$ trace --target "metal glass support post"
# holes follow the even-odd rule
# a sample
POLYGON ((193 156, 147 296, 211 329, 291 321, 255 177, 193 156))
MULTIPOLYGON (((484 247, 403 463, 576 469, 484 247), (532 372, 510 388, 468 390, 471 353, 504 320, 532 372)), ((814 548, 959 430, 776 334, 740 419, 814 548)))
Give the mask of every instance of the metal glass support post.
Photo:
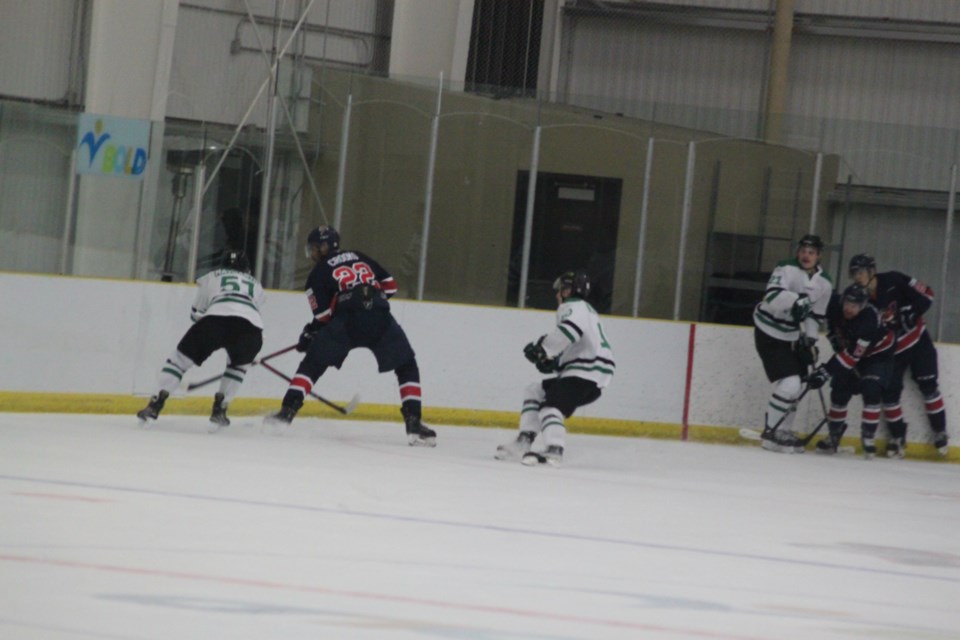
POLYGON ((342 124, 341 145, 339 155, 339 169, 337 179, 335 208, 333 225, 338 231, 341 227, 343 208, 346 168, 352 107, 352 93, 348 95, 342 124))
POLYGON ((943 340, 943 327, 946 304, 944 300, 947 289, 948 273, 948 266, 954 218, 954 214, 956 207, 956 196, 958 185, 958 165, 954 164, 951 170, 950 190, 948 200, 943 259, 942 262, 940 284, 940 293, 941 299, 938 312, 937 331, 936 340, 943 340))
POLYGON ((541 127, 539 124, 534 131, 526 206, 520 278, 518 298, 518 308, 525 308, 525 303, 532 240, 533 224, 537 174, 538 172, 541 127))
POLYGON ((198 255, 199 253, 199 240, 202 217, 203 206, 203 188, 205 172, 205 165, 202 160, 196 169, 194 184, 194 218, 192 227, 190 248, 186 276, 186 282, 193 283, 196 279, 198 255))
POLYGON ((59 270, 59 275, 67 275, 70 249, 70 239, 73 229, 75 214, 76 180, 77 180, 76 167, 76 148, 70 153, 69 170, 69 174, 67 190, 67 197, 65 209, 63 237, 62 236, 59 270))
POLYGON ((442 71, 439 75, 439 82, 435 115, 432 120, 430 145, 425 188, 425 198, 420 249, 417 288, 417 300, 424 300, 425 276, 427 261, 427 254, 429 243, 429 232, 432 204, 433 184, 439 128, 439 121, 441 112, 443 85, 443 74, 442 71))
POLYGON ((638 239, 638 248, 637 252, 632 316, 637 317, 639 313, 639 307, 642 283, 643 269, 643 262, 649 207, 650 186, 651 180, 655 141, 652 136, 648 141, 646 153, 644 176, 644 184, 641 205, 640 225, 638 239))
POLYGON ((682 211, 681 232, 679 245, 673 314, 673 320, 680 320, 680 302, 681 298, 687 236, 692 206, 693 187, 696 152, 696 143, 691 141, 688 146, 688 155, 686 169, 682 211))
POLYGON ((819 151, 816 156, 815 168, 811 207, 809 231, 810 234, 816 234, 816 226, 818 213, 819 199, 819 194, 821 186, 822 175, 823 153, 819 151))

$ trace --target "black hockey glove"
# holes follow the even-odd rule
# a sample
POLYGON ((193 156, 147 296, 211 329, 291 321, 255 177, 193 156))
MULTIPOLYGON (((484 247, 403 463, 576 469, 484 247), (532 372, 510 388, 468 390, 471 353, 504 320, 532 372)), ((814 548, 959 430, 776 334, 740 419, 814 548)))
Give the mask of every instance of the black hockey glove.
POLYGON ((812 304, 809 298, 806 294, 800 294, 800 295, 791 308, 791 318, 798 324, 800 323, 809 316, 812 310, 812 304))
POLYGON ((900 309, 899 313, 900 323, 901 327, 905 329, 911 329, 915 327, 917 323, 918 317, 914 309, 910 306, 907 306, 900 309))
POLYGON ((801 335, 794 345, 795 352, 800 363, 805 368, 815 365, 819 357, 819 352, 816 343, 816 339, 801 335))
POLYGON ((807 384, 809 389, 815 390, 823 387, 830 378, 831 377, 825 366, 821 365, 810 374, 807 379, 807 384))
POLYGON ((531 342, 524 347, 524 355, 530 362, 534 364, 541 373, 551 373, 556 372, 559 368, 559 358, 549 358, 542 346, 542 342, 546 336, 543 336, 535 342, 531 342))
POLYGON ((308 350, 319 328, 312 322, 304 326, 304 328, 298 340, 296 351, 303 353, 308 350))

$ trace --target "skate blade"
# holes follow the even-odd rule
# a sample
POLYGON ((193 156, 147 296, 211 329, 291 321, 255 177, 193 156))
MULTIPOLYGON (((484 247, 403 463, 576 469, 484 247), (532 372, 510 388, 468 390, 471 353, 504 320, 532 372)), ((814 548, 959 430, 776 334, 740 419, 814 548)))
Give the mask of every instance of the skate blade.
POLYGON ((426 447, 431 448, 436 446, 436 438, 434 437, 422 438, 414 434, 408 434, 408 442, 409 446, 420 447, 426 447))
POLYGON ((558 467, 562 465, 561 461, 555 458, 548 457, 542 454, 534 452, 527 452, 521 459, 521 463, 526 466, 536 466, 540 465, 554 467, 558 467))

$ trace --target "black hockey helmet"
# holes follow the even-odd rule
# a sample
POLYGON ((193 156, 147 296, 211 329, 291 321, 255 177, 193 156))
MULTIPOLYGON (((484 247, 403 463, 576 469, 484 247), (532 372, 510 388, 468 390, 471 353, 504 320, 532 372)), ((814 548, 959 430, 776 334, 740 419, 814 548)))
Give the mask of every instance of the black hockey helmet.
POLYGON ((855 275, 858 271, 871 269, 875 271, 876 269, 876 262, 874 258, 867 254, 857 254, 850 259, 848 271, 851 277, 855 275))
POLYGON ((250 273, 250 264, 244 252, 236 250, 225 251, 221 259, 221 268, 250 273))
POLYGON ((554 281, 553 288, 555 292, 560 292, 564 289, 570 288, 572 296, 576 296, 582 298, 586 298, 589 294, 591 286, 590 280, 585 272, 578 270, 576 271, 567 271, 562 274, 554 281))
POLYGON ((818 253, 822 253, 824 246, 822 239, 818 235, 810 234, 805 234, 798 242, 798 249, 805 247, 811 247, 817 250, 818 253))
POLYGON ((855 305, 862 309, 866 304, 869 298, 869 294, 866 288, 858 284, 852 284, 844 290, 842 297, 842 302, 846 303, 850 303, 855 305))
POLYGON ((340 236, 337 230, 331 226, 326 225, 322 225, 310 231, 306 244, 308 257, 309 255, 309 247, 313 245, 319 246, 323 243, 327 243, 330 249, 331 254, 339 252, 340 236))

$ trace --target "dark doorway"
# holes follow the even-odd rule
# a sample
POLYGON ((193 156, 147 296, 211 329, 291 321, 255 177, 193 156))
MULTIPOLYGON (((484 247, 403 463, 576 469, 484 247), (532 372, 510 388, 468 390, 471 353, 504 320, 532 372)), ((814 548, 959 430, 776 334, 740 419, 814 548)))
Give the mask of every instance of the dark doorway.
MULTIPOLYGON (((608 313, 611 309, 622 184, 621 179, 566 174, 538 173, 537 177, 529 272, 525 305, 532 308, 553 309, 556 305, 552 284, 555 278, 565 270, 584 269, 591 278, 592 290, 589 300, 599 313, 608 313)), ((516 190, 507 305, 518 306, 529 172, 522 171, 518 173, 516 190)))

